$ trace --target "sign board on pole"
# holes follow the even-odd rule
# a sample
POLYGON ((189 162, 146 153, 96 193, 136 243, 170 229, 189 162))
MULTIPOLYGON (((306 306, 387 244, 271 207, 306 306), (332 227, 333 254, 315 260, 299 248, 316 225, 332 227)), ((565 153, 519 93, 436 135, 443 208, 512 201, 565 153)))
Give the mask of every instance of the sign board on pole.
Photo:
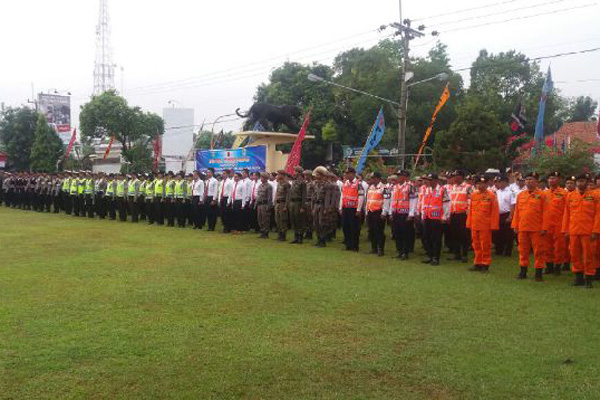
POLYGON ((38 97, 38 102, 39 110, 46 118, 48 122, 56 131, 63 142, 64 143, 68 143, 71 137, 71 117, 70 96, 40 93, 38 97))

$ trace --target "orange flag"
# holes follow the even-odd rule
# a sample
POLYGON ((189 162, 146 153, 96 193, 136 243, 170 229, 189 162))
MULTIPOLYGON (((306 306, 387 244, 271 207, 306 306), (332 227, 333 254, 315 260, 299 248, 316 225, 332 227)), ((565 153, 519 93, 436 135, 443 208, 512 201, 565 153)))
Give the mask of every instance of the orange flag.
POLYGON ((449 88, 447 83, 444 89, 439 102, 434 112, 430 123, 427 129, 417 155, 415 163, 415 167, 417 166, 419 159, 431 133, 438 114, 441 109, 445 104, 450 97, 450 93, 449 88))

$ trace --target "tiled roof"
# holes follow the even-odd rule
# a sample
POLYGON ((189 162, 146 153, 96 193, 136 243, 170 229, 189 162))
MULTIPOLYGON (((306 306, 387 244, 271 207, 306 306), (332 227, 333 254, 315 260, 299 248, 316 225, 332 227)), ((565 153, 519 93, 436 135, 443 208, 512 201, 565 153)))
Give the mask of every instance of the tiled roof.
POLYGON ((556 136, 556 141, 560 144, 564 139, 567 143, 570 137, 571 142, 577 139, 592 146, 593 148, 600 147, 600 140, 597 129, 598 123, 594 121, 595 122, 576 122, 566 123, 555 133, 547 137, 551 142, 556 136))

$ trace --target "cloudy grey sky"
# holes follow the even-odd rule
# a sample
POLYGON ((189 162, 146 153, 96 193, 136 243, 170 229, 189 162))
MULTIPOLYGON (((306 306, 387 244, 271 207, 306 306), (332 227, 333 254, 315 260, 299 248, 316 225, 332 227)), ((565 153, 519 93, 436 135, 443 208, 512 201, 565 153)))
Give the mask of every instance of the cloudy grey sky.
MULTIPOLYGON (((196 123, 209 122, 219 116, 250 105, 257 85, 268 80, 271 69, 286 61, 331 63, 333 57, 341 51, 358 46, 368 47, 389 34, 375 32, 380 25, 398 20, 398 0, 306 0, 302 1, 264 0, 245 1, 237 0, 210 1, 186 0, 109 0, 112 31, 113 59, 117 67, 116 86, 132 104, 160 113, 171 99, 181 106, 194 108, 196 123)), ((448 45, 453 67, 469 67, 482 47, 494 52, 517 49, 532 57, 600 47, 600 9, 595 0, 403 0, 404 18, 423 18, 421 22, 441 32, 440 40, 448 45), (491 6, 463 13, 457 11, 487 5, 491 6)), ((98 0, 0 0, 0 36, 2 40, 2 60, 0 64, 0 101, 8 105, 21 105, 31 98, 32 83, 36 92, 58 89, 72 91, 73 119, 77 119, 78 107, 89 98, 93 88, 93 71, 95 52, 95 28, 98 17, 98 0)), ((588 95, 600 100, 600 52, 541 60, 543 71, 551 64, 556 85, 567 96, 588 95)), ((413 55, 424 55, 433 43, 431 36, 414 41, 413 55)), ((225 124, 225 129, 239 129, 239 121, 225 124)))

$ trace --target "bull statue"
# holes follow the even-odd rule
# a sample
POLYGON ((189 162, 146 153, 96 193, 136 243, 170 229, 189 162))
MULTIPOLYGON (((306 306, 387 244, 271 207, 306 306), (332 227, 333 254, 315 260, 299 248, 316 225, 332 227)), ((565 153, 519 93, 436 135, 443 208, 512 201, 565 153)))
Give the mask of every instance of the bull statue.
POLYGON ((254 103, 246 114, 242 114, 239 108, 234 112, 241 118, 248 118, 243 127, 244 131, 253 130, 253 127, 258 123, 267 129, 271 128, 275 132, 279 131, 281 125, 285 125, 292 133, 298 133, 300 129, 296 121, 302 116, 299 107, 292 105, 275 106, 267 103, 254 103))

